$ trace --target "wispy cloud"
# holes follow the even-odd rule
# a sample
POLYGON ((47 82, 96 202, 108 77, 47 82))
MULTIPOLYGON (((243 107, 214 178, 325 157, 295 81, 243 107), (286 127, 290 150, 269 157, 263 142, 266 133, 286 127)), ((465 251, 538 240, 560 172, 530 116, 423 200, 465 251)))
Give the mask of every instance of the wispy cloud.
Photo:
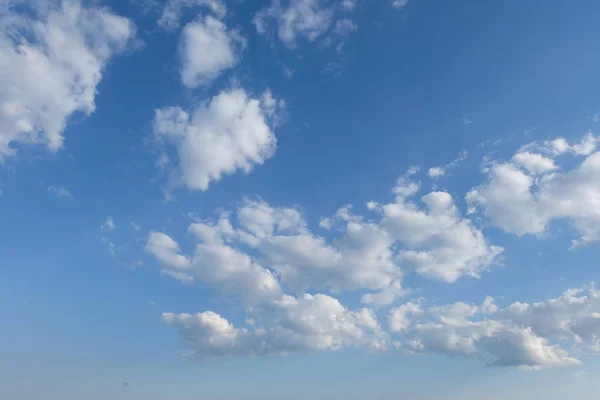
POLYGON ((58 198, 61 199, 72 199, 73 197, 72 195, 66 188, 54 186, 50 186, 46 189, 58 198))

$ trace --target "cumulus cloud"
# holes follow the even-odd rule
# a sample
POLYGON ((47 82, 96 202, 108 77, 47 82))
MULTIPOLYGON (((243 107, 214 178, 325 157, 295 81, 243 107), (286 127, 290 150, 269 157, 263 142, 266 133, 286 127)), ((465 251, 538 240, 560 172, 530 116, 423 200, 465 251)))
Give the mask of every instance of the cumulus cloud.
POLYGON ((473 210, 481 209, 492 222, 506 231, 519 235, 544 233, 552 221, 563 219, 572 221, 580 236, 572 242, 576 245, 600 239, 600 152, 595 152, 597 139, 588 134, 580 143, 572 145, 560 138, 545 143, 537 148, 546 154, 532 153, 532 145, 520 150, 510 162, 496 163, 484 171, 488 176, 488 181, 482 185, 471 190, 466 197, 473 210), (567 171, 556 166, 554 157, 567 152, 586 157, 575 166, 567 171))
POLYGON ((181 81, 187 87, 192 88, 209 83, 225 70, 234 66, 238 60, 238 55, 245 44, 245 40, 234 30, 229 30, 223 22, 211 16, 200 17, 185 25, 182 31, 179 49, 181 68, 181 81))
POLYGON ((516 366, 527 369, 535 369, 574 365, 582 363, 557 344, 566 341, 573 346, 584 346, 589 350, 593 348, 600 331, 600 295, 593 286, 567 290, 558 298, 532 304, 516 302, 500 310, 491 297, 486 298, 481 305, 459 302, 447 305, 430 307, 426 309, 422 306, 423 298, 391 309, 389 315, 390 331, 397 334, 396 347, 411 352, 424 354, 433 352, 455 356, 478 357, 490 360, 488 366, 516 366))
POLYGON ((232 174, 239 170, 249 173, 257 165, 262 164, 274 154, 276 146, 276 138, 272 128, 276 122, 278 112, 283 103, 274 99, 268 90, 259 98, 251 98, 243 89, 223 90, 208 102, 200 105, 190 113, 177 106, 156 110, 154 125, 155 136, 175 147, 178 159, 172 179, 172 185, 184 185, 192 190, 207 190, 211 182, 218 182, 224 174, 232 174))
MULTIPOLYGON (((419 189, 418 185, 403 178, 394 189, 397 201, 383 205, 369 202, 369 207, 378 219, 372 221, 352 212, 351 205, 342 206, 332 218, 322 219, 320 225, 331 230, 333 234, 330 240, 312 232, 298 208, 274 207, 262 201, 245 200, 235 212, 223 214, 217 221, 191 224, 189 230, 203 243, 196 248, 197 259, 202 261, 202 272, 210 271, 213 267, 207 264, 214 262, 218 271, 225 264, 245 265, 250 270, 264 266, 274 271, 281 285, 298 294, 312 289, 336 292, 342 290, 369 290, 361 298, 362 303, 378 307, 389 305, 405 294, 401 281, 404 273, 415 271, 425 277, 452 283, 463 276, 478 277, 492 266, 503 249, 489 244, 482 233, 467 218, 461 217, 450 195, 444 192, 432 192, 422 197, 425 210, 409 200, 419 189), (210 254, 197 252, 210 249, 210 254), (220 256, 214 254, 218 247, 220 256)), ((189 280, 195 275, 178 269, 178 276, 189 280)), ((172 120, 172 131, 182 131, 176 118, 172 120)), ((170 245, 174 255, 179 247, 170 245)), ((157 253, 158 258, 164 263, 165 258, 157 253)), ((258 277, 262 273, 252 272, 258 277)), ((276 286, 270 282, 268 287, 276 286)))
MULTIPOLYGON (((331 296, 342 291, 351 291, 360 295, 361 303, 376 308, 391 306, 408 293, 402 286, 403 275, 414 271, 426 277, 451 282, 463 276, 477 277, 492 265, 502 249, 490 245, 468 219, 461 217, 449 194, 435 191, 422 197, 426 209, 418 206, 410 200, 421 188, 405 176, 400 179, 393 191, 396 196, 394 203, 382 205, 370 201, 368 207, 374 219, 356 213, 351 205, 344 205, 322 223, 330 231, 327 238, 312 232, 300 209, 291 207, 275 207, 261 200, 244 200, 232 211, 222 210, 218 218, 192 222, 187 229, 195 244, 192 254, 185 254, 175 240, 164 233, 151 232, 145 248, 161 263, 163 272, 186 283, 201 282, 232 298, 237 298, 249 317, 247 326, 237 327, 219 315, 207 312, 195 315, 165 314, 165 321, 177 327, 192 353, 198 356, 247 354, 277 354, 292 351, 334 350, 344 347, 368 347, 384 349, 390 345, 389 336, 379 324, 373 310, 366 308, 353 311, 347 309, 331 296)), ((393 308, 388 322, 393 333, 412 335, 411 319, 426 314, 419 301, 393 308)), ((492 298, 487 298, 480 307, 458 306, 437 309, 435 313, 445 322, 467 318, 477 313, 492 315, 499 311, 492 298)), ((187 118, 170 118, 168 124, 172 132, 186 132, 187 118)), ((419 339, 425 343, 428 336, 437 337, 448 331, 424 326, 419 339)), ((474 343, 468 351, 464 342, 456 351, 477 353, 474 343)))
POLYGON ((381 330, 374 315, 369 310, 349 311, 338 300, 322 294, 314 295, 306 294, 298 298, 286 295, 272 303, 272 314, 263 317, 260 321, 260 326, 250 326, 236 329, 229 321, 217 314, 209 311, 194 315, 167 313, 163 314, 163 321, 176 327, 185 344, 193 356, 202 358, 210 356, 283 354, 291 352, 338 350, 345 347, 362 347, 366 346, 378 349, 384 348, 387 342, 387 337, 381 330))
POLYGON ((414 195, 418 189, 415 183, 402 180, 395 189, 397 196, 396 202, 380 206, 371 205, 382 214, 381 226, 398 242, 403 243, 403 248, 396 254, 396 260, 402 265, 424 276, 452 283, 462 276, 480 277, 481 273, 491 267, 503 250, 503 248, 489 244, 480 230, 473 226, 470 220, 461 216, 450 194, 443 192, 432 192, 420 198, 427 208, 422 208, 410 200, 410 196, 414 195))
POLYGON ((135 27, 131 21, 114 13, 107 8, 83 4, 77 0, 64 0, 43 5, 39 2, 11 1, 0 5, 0 97, 0 162, 16 152, 14 144, 42 144, 54 152, 63 146, 63 133, 71 116, 76 113, 91 114, 95 109, 95 95, 105 67, 115 54, 122 53, 130 46, 135 35, 135 27), (21 13, 16 10, 27 10, 21 13))

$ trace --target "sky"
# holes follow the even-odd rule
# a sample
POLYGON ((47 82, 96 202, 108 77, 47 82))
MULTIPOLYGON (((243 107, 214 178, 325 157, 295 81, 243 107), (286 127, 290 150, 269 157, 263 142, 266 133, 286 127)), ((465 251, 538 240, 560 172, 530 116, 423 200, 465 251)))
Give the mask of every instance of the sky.
POLYGON ((600 109, 599 2, 434 0, 0 0, 0 398, 22 400, 124 400, 413 399, 596 399, 600 362, 600 256, 600 109))

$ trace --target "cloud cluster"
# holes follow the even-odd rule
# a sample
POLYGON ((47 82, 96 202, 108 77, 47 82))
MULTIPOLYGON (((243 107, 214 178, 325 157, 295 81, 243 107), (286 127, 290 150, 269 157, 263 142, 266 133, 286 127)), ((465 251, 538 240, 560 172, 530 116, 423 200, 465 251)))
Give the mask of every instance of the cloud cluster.
POLYGON ((596 152, 597 138, 589 133, 580 143, 570 144, 567 140, 560 138, 540 144, 529 145, 517 152, 510 161, 497 163, 484 171, 488 176, 488 181, 470 191, 466 197, 473 210, 481 209, 492 222, 507 232, 519 235, 545 233, 553 220, 571 220, 580 236, 573 241, 573 246, 600 239, 600 152, 596 152), (576 166, 568 170, 563 170, 556 165, 557 157, 566 154, 577 157, 585 157, 576 166))
POLYGON ((567 290, 558 298, 532 304, 516 302, 500 310, 489 296, 481 305, 460 302, 426 309, 422 306, 423 298, 391 309, 388 320, 390 331, 399 335, 395 344, 397 348, 413 353, 441 353, 455 356, 480 357, 489 360, 489 366, 516 366, 529 369, 534 369, 581 364, 556 343, 567 341, 573 346, 583 346, 586 351, 597 351, 596 346, 600 331, 600 293, 592 285, 581 288, 567 290))
POLYGON ((69 118, 76 113, 88 115, 94 111, 97 88, 105 68, 114 55, 125 51, 132 43, 136 29, 131 21, 114 13, 107 8, 84 4, 77 0, 65 0, 47 3, 16 0, 0 3, 0 116, 0 162, 17 151, 12 145, 18 143, 44 144, 51 152, 62 148, 64 139, 63 134, 69 118))
MULTIPOLYGON (((466 218, 462 217, 447 192, 433 192, 421 197, 426 209, 409 200, 419 188, 417 184, 402 179, 394 189, 396 196, 395 202, 382 205, 370 201, 369 206, 377 220, 369 220, 364 216, 353 213, 350 205, 341 207, 333 217, 322 219, 320 225, 334 235, 328 239, 309 230, 301 212, 296 208, 273 207, 262 201, 245 201, 235 212, 234 228, 229 214, 222 214, 218 221, 191 224, 189 229, 201 242, 195 250, 199 265, 193 262, 177 265, 169 262, 160 251, 155 251, 154 241, 150 240, 147 249, 169 268, 177 270, 179 277, 183 266, 187 270, 197 268, 205 273, 209 271, 231 270, 229 261, 207 255, 204 251, 209 247, 227 248, 228 257, 236 259, 237 265, 264 265, 275 272, 281 284, 293 292, 302 293, 308 290, 368 290, 377 292, 366 294, 363 299, 364 304, 387 305, 404 293, 400 283, 404 273, 415 271, 423 276, 452 283, 463 276, 477 277, 492 266, 503 249, 489 244, 481 232, 466 218), (207 266, 206 263, 216 263, 218 267, 207 266)), ((168 244, 173 258, 178 257, 178 247, 168 244)), ((194 274, 185 277, 188 281, 194 274)))
POLYGON ((284 354, 288 352, 337 350, 346 347, 369 347, 377 349, 382 348, 387 342, 387 335, 383 333, 373 313, 365 309, 355 312, 348 310, 337 300, 329 296, 320 294, 314 295, 306 294, 297 298, 286 294, 271 304, 269 313, 261 318, 260 322, 247 321, 245 328, 237 328, 227 320, 214 312, 208 311, 196 315, 164 313, 163 320, 176 328, 193 356, 202 358, 207 356, 284 354))
MULTIPOLYGON (((216 220, 192 222, 187 230, 197 242, 192 256, 184 254, 175 240, 161 232, 151 232, 145 248, 162 264, 162 272, 186 283, 198 281, 240 301, 252 323, 240 328, 213 312, 205 312, 195 315, 166 313, 163 320, 177 327, 186 343, 197 356, 228 354, 268 354, 304 350, 333 350, 343 347, 364 346, 381 349, 389 347, 389 337, 380 326, 372 309, 349 310, 328 294, 309 295, 305 293, 350 291, 360 294, 362 303, 374 307, 386 307, 408 292, 401 285, 403 274, 414 271, 426 277, 452 282, 462 276, 476 277, 491 266, 501 249, 490 245, 469 220, 460 216, 449 194, 437 191, 423 196, 424 210, 409 200, 419 189, 419 185, 402 178, 394 189, 395 202, 383 205, 369 203, 375 221, 354 213, 350 205, 343 206, 332 217, 321 220, 320 227, 330 232, 327 238, 311 231, 301 211, 295 208, 274 207, 262 201, 245 200, 234 212, 223 212, 216 220)), ((395 326, 409 325, 406 317, 416 313, 414 307, 405 312, 405 320, 397 313, 395 326)))

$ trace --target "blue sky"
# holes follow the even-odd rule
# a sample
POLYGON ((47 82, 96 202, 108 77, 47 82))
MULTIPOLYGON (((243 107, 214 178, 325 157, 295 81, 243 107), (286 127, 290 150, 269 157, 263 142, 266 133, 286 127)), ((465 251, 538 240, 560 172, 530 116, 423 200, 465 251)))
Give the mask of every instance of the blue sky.
POLYGON ((277 398, 386 399, 531 399, 593 398, 600 351, 600 306, 598 248, 600 237, 600 99, 597 2, 377 0, 224 1, 220 0, 44 1, 0 0, 0 292, 0 397, 19 399, 273 399, 277 398))

